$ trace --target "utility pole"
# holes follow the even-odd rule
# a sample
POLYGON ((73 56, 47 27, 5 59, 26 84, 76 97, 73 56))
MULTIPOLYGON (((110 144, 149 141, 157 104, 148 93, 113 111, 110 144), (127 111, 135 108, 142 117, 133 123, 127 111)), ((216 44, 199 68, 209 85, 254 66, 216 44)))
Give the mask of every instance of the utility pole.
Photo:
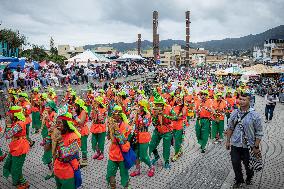
POLYGON ((155 11, 153 13, 153 54, 155 61, 157 61, 159 54, 159 42, 158 27, 158 13, 159 12, 155 11))
POLYGON ((185 46, 186 50, 185 48, 186 54, 185 63, 188 68, 190 64, 189 54, 190 46, 189 42, 190 40, 190 22, 191 24, 190 19, 190 11, 186 11, 185 13, 186 17, 186 48, 185 46))
POLYGON ((141 34, 138 34, 137 48, 138 54, 139 55, 141 55, 141 34))

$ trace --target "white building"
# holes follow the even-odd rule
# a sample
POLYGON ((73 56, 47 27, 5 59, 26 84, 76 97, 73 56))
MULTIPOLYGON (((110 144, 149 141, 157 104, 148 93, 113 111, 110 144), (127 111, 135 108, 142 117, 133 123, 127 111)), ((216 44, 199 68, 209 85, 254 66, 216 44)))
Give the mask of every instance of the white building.
POLYGON ((260 47, 257 47, 257 46, 253 48, 253 60, 255 61, 264 59, 263 58, 263 49, 260 49, 260 47))
POLYGON ((272 57, 272 49, 277 48, 283 48, 284 46, 284 39, 268 39, 270 40, 265 40, 264 44, 263 59, 265 61, 269 61, 267 60, 271 61, 272 57))

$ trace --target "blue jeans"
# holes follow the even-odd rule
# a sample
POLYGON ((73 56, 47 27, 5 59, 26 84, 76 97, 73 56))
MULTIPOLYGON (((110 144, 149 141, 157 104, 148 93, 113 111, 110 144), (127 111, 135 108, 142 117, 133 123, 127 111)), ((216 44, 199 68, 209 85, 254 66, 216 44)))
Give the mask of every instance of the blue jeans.
POLYGON ((265 114, 266 120, 272 120, 273 114, 275 107, 275 105, 266 105, 265 110, 265 114))

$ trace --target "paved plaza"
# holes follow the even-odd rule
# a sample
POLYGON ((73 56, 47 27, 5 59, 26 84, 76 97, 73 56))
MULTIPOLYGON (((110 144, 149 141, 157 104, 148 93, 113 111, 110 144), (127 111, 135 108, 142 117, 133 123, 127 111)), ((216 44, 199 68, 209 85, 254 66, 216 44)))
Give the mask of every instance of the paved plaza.
MULTIPOLYGON (((221 188, 223 189, 230 188, 234 181, 234 175, 231 164, 229 153, 225 148, 224 144, 214 144, 210 141, 205 154, 201 154, 196 140, 194 128, 194 121, 186 131, 186 137, 183 145, 184 155, 176 162, 171 164, 172 166, 170 170, 163 169, 163 162, 159 159, 155 176, 150 179, 147 175, 147 168, 145 164, 142 164, 142 175, 134 178, 130 179, 131 188, 147 189, 170 188, 174 189, 193 188, 221 188)), ((247 188, 265 188, 277 189, 283 188, 284 184, 284 154, 283 150, 284 140, 284 104, 277 104, 275 111, 275 115, 272 122, 268 124, 264 123, 264 137, 262 143, 262 148, 264 164, 264 168, 261 172, 256 174, 253 185, 247 188)), ((36 143, 27 156, 24 168, 24 175, 31 184, 31 189, 49 189, 56 188, 54 178, 45 182, 44 177, 48 171, 47 167, 42 164, 41 157, 43 153, 43 148, 39 145, 41 138, 40 134, 34 135, 33 133, 32 139, 36 140, 36 143)), ((93 155, 90 142, 91 136, 89 136, 89 141, 88 146, 89 152, 88 156, 89 166, 82 169, 83 184, 82 189, 97 189, 107 188, 107 184, 105 179, 107 163, 107 158, 101 161, 91 159, 93 155)), ((0 163, 0 189, 12 189, 11 178, 7 180, 2 176, 2 168, 4 163, 0 163)), ((261 114, 264 120, 264 111, 265 103, 263 97, 257 97, 255 109, 261 114)), ((1 137, 0 142, 2 149, 7 150, 7 142, 1 137)), ((117 174, 117 185, 120 185, 119 172, 117 174)), ((105 154, 107 156, 109 143, 108 141, 105 154)), ((159 149, 161 155, 161 147, 159 149)), ((173 153, 173 147, 171 151, 173 153)))

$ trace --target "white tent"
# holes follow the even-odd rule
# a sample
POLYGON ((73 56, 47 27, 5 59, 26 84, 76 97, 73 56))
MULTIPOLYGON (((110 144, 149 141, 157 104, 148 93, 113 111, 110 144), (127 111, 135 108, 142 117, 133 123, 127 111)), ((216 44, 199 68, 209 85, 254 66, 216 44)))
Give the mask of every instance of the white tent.
POLYGON ((90 62, 100 61, 100 60, 94 53, 89 50, 88 50, 84 51, 84 52, 77 55, 69 59, 68 58, 68 62, 84 63, 85 63, 85 64, 89 62, 92 63, 90 62))
POLYGON ((140 55, 134 54, 126 54, 128 53, 124 54, 118 59, 129 59, 142 60, 143 59, 140 55))

